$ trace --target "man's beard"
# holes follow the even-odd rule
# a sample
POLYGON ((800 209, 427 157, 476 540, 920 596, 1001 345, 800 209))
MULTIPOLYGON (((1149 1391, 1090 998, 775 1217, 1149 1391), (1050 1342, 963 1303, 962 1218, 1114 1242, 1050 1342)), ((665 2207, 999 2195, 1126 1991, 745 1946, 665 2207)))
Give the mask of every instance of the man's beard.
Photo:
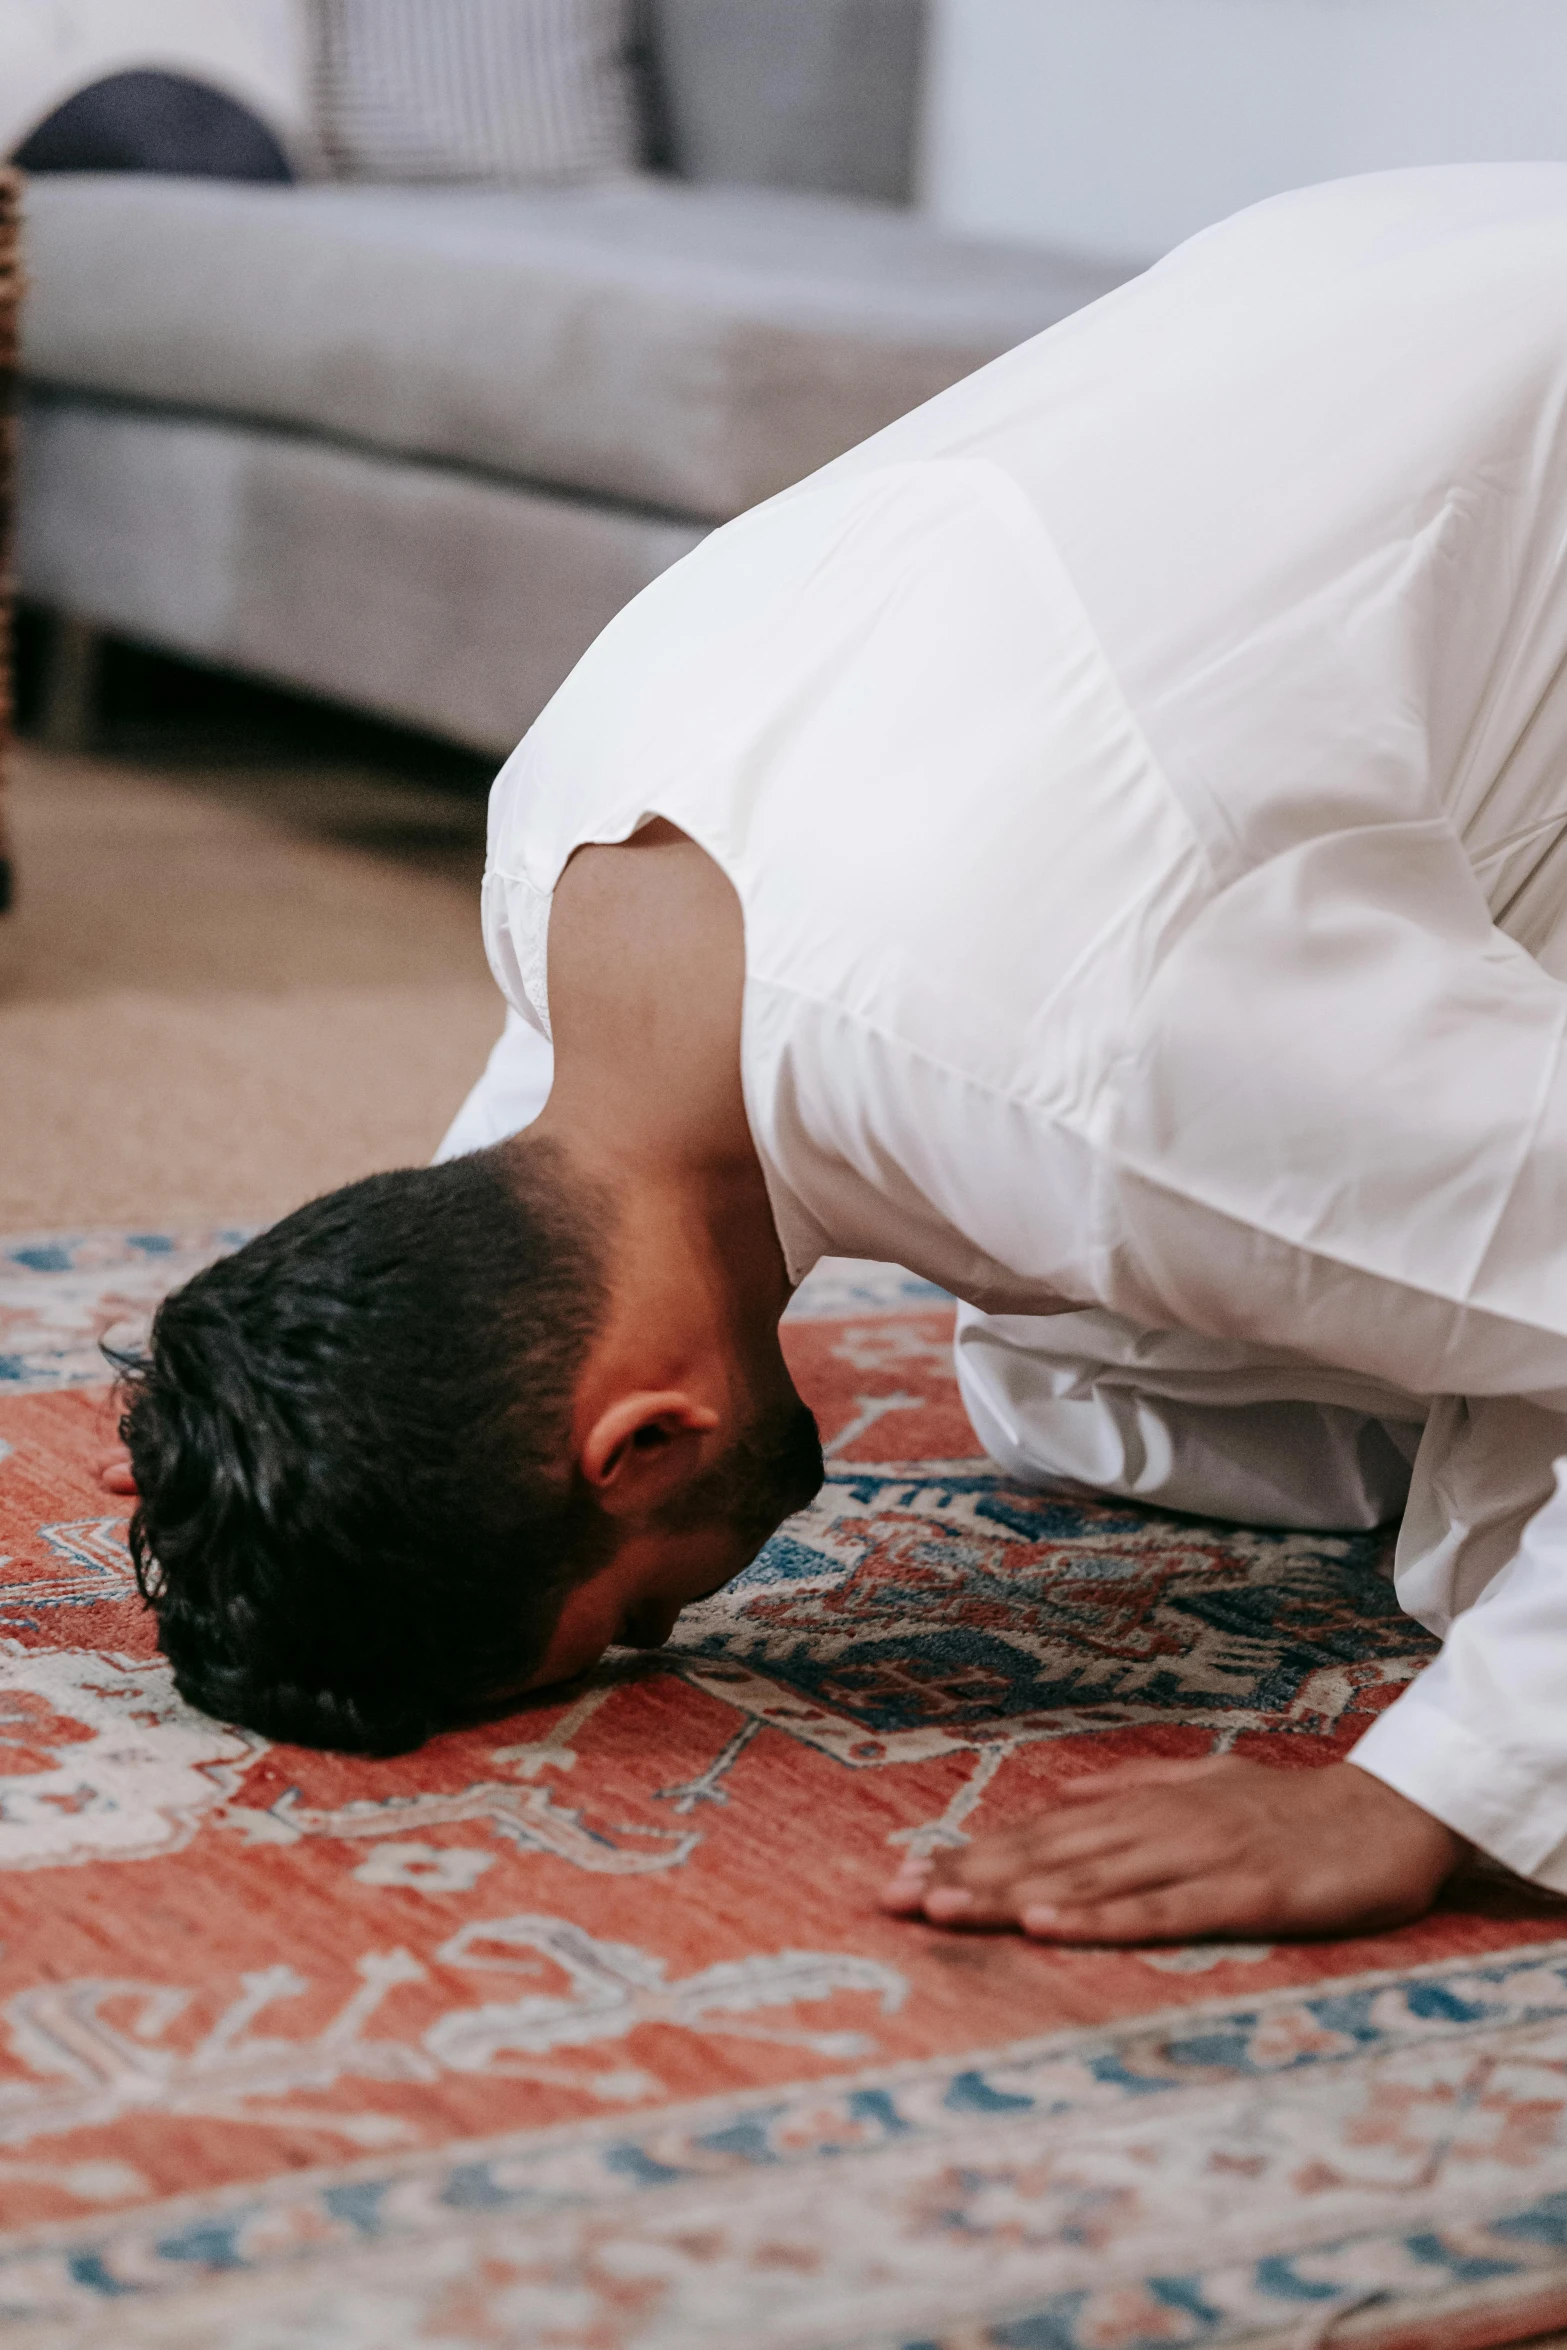
POLYGON ((785 1519, 808 1506, 822 1488, 825 1472, 817 1425, 809 1409, 796 1399, 793 1404, 757 1416, 742 1429, 726 1452, 659 1514, 658 1523, 670 1532, 691 1532, 720 1523, 728 1525, 755 1555, 785 1519))

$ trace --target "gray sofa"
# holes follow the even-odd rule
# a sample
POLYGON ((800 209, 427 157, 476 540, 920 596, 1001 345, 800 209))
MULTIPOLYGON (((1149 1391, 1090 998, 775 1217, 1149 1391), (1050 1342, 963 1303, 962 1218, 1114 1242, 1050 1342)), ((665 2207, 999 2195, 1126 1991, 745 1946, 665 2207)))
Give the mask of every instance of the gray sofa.
POLYGON ((25 596, 96 628, 347 701, 492 753, 508 749, 613 611, 711 527, 784 486, 921 400, 1120 281, 1114 264, 951 239, 900 203, 918 100, 913 0, 662 0, 663 168, 611 183, 515 191, 70 174, 32 180, 26 194, 25 415, 17 567, 25 596), (745 173, 818 187, 734 184, 745 173))

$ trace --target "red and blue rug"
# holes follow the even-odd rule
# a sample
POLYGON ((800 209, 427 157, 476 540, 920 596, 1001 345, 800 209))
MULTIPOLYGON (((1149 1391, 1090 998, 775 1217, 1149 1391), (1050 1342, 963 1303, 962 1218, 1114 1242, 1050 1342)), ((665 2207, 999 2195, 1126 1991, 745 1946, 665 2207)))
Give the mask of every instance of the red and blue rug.
POLYGON ((0 2339, 68 2350, 1134 2350, 1364 2344, 1383 2350, 1489 2350, 1567 2323, 1567 1910, 1501 1878, 1472 1877, 1420 1925, 1358 1942, 1106 1952, 946 1934, 881 1916, 874 1899, 894 1857, 1024 1813, 1062 1779, 1116 1757, 1236 1749, 1290 1767, 1349 1744, 1430 1652, 1393 1604, 1377 1540, 1248 1533, 1011 1488, 978 1457, 952 1379, 945 1301, 885 1268, 826 1267, 798 1302, 788 1348, 831 1457, 827 1487, 735 1586, 686 1614, 669 1651, 611 1661, 583 1691, 385 1763, 275 1746, 196 1716, 175 1697, 130 1581, 122 1518, 92 1471, 109 1427, 99 1337, 129 1334, 165 1288, 238 1234, 52 1236, 0 1245, 0 2339))

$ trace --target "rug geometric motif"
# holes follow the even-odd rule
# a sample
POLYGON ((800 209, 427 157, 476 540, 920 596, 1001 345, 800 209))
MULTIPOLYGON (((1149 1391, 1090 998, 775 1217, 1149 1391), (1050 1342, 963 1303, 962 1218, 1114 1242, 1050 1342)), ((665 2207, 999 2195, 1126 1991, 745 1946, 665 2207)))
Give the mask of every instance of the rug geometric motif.
POLYGON ((0 2322, 17 2344, 163 2350, 689 2350, 1152 2350, 1152 2344, 1503 2344, 1567 2318, 1567 1912, 1493 1874, 1470 1875, 1418 1926, 1339 1944, 1073 1952, 899 1924, 873 1906, 889 1861, 1048 1804, 1053 1785, 1116 1756, 1237 1750, 1296 1767, 1345 1748, 1422 1666, 1432 1644, 1395 1609, 1382 1540, 1247 1532, 1008 1485, 980 1459, 955 1396, 946 1301, 889 1268, 823 1267, 797 1302, 785 1338, 830 1455, 826 1487, 736 1584, 688 1612, 658 1656, 620 1654, 566 1695, 381 1764, 285 1748, 202 1718, 177 1699, 129 1580, 121 1517, 90 1474, 109 1421, 98 1338, 130 1335, 163 1290, 242 1234, 38 1236, 0 1249, 0 2020, 0 2322))

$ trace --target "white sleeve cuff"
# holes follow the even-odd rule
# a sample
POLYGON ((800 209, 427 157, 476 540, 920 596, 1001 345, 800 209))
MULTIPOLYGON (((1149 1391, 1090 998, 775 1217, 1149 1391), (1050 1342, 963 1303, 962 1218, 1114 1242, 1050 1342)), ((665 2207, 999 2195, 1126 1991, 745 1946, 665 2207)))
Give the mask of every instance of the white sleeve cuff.
POLYGON ((1506 1867, 1554 1892, 1567 1893, 1567 1785, 1544 1783, 1518 1761, 1496 1749, 1423 1693, 1429 1671, 1382 1714, 1347 1757, 1506 1867))

